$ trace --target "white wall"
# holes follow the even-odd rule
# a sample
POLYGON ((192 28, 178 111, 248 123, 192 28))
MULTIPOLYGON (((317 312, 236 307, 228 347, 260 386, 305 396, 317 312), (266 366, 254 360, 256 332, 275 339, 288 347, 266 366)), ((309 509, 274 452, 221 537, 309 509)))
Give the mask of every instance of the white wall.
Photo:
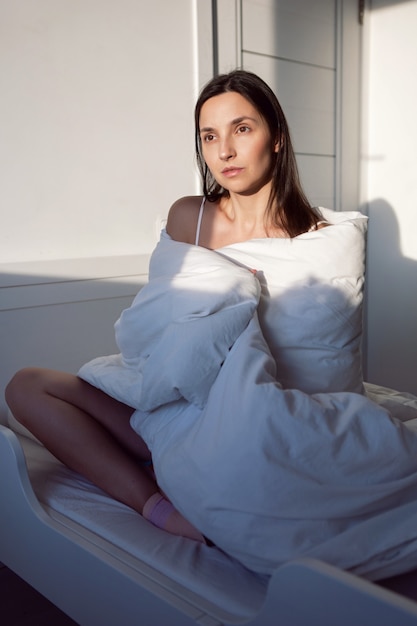
POLYGON ((15 0, 0 3, 0 89, 0 422, 6 417, 3 389, 14 372, 21 367, 37 365, 76 372, 81 364, 96 356, 116 352, 113 324, 147 278, 148 255, 157 241, 161 219, 165 218, 171 203, 179 197, 200 190, 194 161, 193 110, 198 89, 212 74, 211 0, 15 0))
POLYGON ((364 194, 369 206, 368 273, 368 314, 367 377, 370 381, 417 393, 417 128, 416 117, 417 83, 416 79, 417 41, 416 35, 417 17, 417 1, 373 0, 369 16, 369 62, 365 76, 365 91, 368 106, 365 117, 367 130, 364 149, 365 184, 364 194))
POLYGON ((0 201, 2 221, 0 232, 0 262, 129 254, 149 250, 154 246, 156 219, 165 216, 170 205, 179 196, 198 191, 194 165, 192 112, 198 86, 196 44, 196 0, 190 0, 38 0, 14 0, 0 3, 0 201))

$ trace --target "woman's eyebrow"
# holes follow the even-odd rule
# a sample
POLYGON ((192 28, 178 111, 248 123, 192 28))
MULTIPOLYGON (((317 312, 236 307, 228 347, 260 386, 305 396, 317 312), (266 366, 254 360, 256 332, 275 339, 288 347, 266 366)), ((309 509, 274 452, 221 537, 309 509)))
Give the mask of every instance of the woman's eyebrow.
POLYGON ((236 117, 233 121, 232 119, 231 125, 236 125, 243 122, 244 121, 251 121, 256 122, 258 121, 254 118, 250 116, 242 116, 237 118, 236 117))
MULTIPOLYGON (((230 126, 234 126, 245 121, 252 121, 256 123, 257 121, 256 119, 250 116, 240 116, 240 117, 233 119, 229 124, 230 126)), ((213 128, 215 127, 204 127, 200 128, 200 133, 203 132, 210 132, 216 129, 213 128)))

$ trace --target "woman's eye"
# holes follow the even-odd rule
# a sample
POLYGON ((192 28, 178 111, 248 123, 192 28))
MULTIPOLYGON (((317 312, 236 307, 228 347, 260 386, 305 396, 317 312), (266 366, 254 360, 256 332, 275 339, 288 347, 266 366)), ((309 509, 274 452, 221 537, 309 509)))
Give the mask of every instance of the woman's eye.
POLYGON ((206 143, 210 142, 214 139, 214 135, 212 134, 209 134, 205 135, 203 139, 206 143))
POLYGON ((249 127, 245 125, 246 126, 239 126, 237 130, 238 133, 245 133, 250 131, 250 129, 249 127))

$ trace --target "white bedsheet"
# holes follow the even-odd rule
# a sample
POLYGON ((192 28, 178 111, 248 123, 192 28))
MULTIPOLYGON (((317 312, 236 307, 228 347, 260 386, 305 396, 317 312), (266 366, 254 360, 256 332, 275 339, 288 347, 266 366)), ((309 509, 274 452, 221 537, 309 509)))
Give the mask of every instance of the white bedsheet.
POLYGON ((229 616, 247 620, 258 612, 265 598, 267 586, 267 578, 253 573, 215 547, 208 547, 196 542, 172 535, 153 526, 130 508, 116 501, 81 476, 67 468, 50 454, 43 446, 20 434, 23 429, 11 418, 11 427, 16 430, 25 453, 30 480, 38 499, 47 509, 50 515, 62 523, 74 522, 84 528, 87 539, 94 542, 102 539, 109 542, 107 548, 112 554, 155 580, 158 584, 203 608, 205 600, 213 605, 215 613, 227 621, 229 616))
MULTIPOLYGON (((141 291, 130 311, 118 323, 119 346, 133 353, 97 359, 81 368, 80 376, 137 409, 131 424, 151 448, 158 482, 178 509, 220 548, 253 571, 268 575, 282 563, 301 556, 312 556, 376 580, 417 566, 417 435, 382 406, 359 394, 347 392, 309 395, 297 390, 282 390, 271 355, 260 330, 255 307, 260 293, 254 275, 212 251, 162 239, 153 257, 149 284, 141 291), (150 361, 152 375, 144 392, 145 371, 150 361), (206 277, 208 254, 212 264, 206 277), (153 320, 157 320, 157 332, 152 332, 153 320), (147 394, 153 384, 152 403, 147 394), (140 350, 132 349, 139 340, 140 350)), ((409 402, 407 418, 417 417, 417 399, 409 402)))

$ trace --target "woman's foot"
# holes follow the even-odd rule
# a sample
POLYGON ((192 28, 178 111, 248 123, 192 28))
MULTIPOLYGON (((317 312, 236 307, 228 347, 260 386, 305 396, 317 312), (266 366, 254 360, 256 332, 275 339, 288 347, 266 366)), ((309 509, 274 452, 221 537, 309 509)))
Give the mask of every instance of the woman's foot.
POLYGON ((143 508, 143 516, 154 525, 170 533, 188 538, 201 543, 207 543, 202 534, 189 523, 161 493, 157 492, 148 499, 143 508))

